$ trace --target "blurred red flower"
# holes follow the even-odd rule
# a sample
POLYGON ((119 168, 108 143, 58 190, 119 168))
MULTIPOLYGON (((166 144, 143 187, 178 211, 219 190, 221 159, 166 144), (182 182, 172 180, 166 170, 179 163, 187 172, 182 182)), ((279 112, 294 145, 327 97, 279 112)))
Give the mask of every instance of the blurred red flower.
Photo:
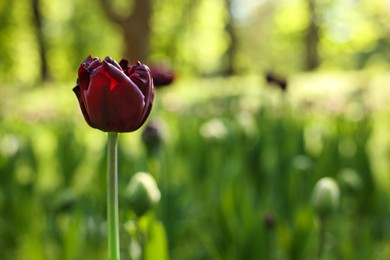
POLYGON ((150 67, 152 77, 154 82, 154 86, 157 87, 161 87, 169 85, 173 82, 175 78, 175 74, 171 67, 167 65, 163 64, 155 64, 150 67))

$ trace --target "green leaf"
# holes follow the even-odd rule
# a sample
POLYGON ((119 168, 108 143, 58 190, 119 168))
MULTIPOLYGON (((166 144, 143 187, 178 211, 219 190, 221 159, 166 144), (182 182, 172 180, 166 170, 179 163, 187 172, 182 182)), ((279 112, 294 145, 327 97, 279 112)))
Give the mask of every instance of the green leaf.
POLYGON ((147 260, 152 260, 156 259, 163 260, 169 259, 168 255, 168 251, 166 235, 165 230, 163 225, 160 221, 156 220, 149 222, 148 231, 148 235, 147 242, 144 249, 144 259, 147 260))

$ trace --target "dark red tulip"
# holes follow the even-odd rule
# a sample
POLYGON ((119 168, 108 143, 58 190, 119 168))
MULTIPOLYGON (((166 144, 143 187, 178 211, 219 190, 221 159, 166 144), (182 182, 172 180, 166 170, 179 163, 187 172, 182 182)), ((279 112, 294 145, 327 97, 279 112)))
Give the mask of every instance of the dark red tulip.
POLYGON ((138 62, 133 66, 130 66, 126 60, 122 60, 119 65, 113 58, 107 57, 102 61, 98 58, 93 58, 90 56, 79 66, 77 84, 73 90, 77 96, 84 118, 91 127, 99 129, 106 132, 131 132, 136 130, 143 125, 150 113, 152 106, 154 95, 154 91, 153 82, 149 68, 145 65, 138 62))
POLYGON ((150 67, 152 77, 154 82, 154 86, 157 87, 161 87, 169 85, 173 82, 175 78, 174 71, 168 66, 164 64, 156 64, 150 67))
POLYGON ((276 75, 270 72, 268 72, 265 77, 265 78, 267 82, 268 83, 275 86, 279 87, 282 91, 286 91, 288 86, 287 81, 285 78, 278 75, 276 75))

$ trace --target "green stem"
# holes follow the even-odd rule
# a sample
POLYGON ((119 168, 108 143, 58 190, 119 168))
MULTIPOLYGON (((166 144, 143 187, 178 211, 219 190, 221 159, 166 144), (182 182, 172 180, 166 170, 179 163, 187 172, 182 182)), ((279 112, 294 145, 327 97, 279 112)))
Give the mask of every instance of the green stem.
POLYGON ((108 187, 107 192, 107 212, 108 234, 108 260, 120 260, 119 251, 119 229, 118 206, 118 185, 117 148, 117 141, 118 133, 114 132, 108 132, 108 154, 107 183, 108 187))
POLYGON ((319 245, 318 249, 317 256, 318 259, 322 259, 323 254, 326 242, 326 221, 325 216, 320 216, 319 223, 319 245))

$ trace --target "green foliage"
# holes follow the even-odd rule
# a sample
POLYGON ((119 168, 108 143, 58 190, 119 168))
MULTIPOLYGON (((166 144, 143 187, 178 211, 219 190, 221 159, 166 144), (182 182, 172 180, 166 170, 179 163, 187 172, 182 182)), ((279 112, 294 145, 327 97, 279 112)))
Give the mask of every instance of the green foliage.
MULTIPOLYGON (((266 88, 257 77, 184 81, 168 89, 158 90, 152 116, 161 121, 163 142, 159 153, 150 155, 143 145, 140 132, 120 135, 119 146, 119 189, 120 193, 121 253, 123 259, 138 257, 142 247, 145 259, 157 259, 167 255, 173 259, 303 259, 315 257, 320 243, 319 221, 313 211, 311 198, 315 183, 323 177, 332 177, 339 183, 341 198, 339 210, 329 218, 326 224, 327 236, 323 257, 342 259, 366 258, 375 255, 388 259, 389 231, 388 218, 390 218, 388 173, 390 166, 388 155, 390 144, 388 117, 390 112, 387 107, 374 102, 379 96, 386 105, 387 90, 379 87, 388 77, 365 77, 365 87, 356 89, 356 83, 362 81, 355 75, 303 75, 292 78, 288 92, 281 92, 277 89, 266 88), (126 200, 126 187, 132 175, 139 171, 150 172, 154 176, 161 191, 161 200, 156 209, 138 219, 126 200), (343 82, 337 92, 323 92, 335 82, 343 82)), ((84 121, 69 85, 65 86, 47 86, 35 91, 4 91, 0 125, 0 258, 5 259, 106 259, 105 202, 106 166, 105 151, 106 134, 90 128, 84 121)))
MULTIPOLYGON (((147 259, 202 259, 310 259, 315 257, 321 240, 320 223, 311 206, 311 197, 315 182, 324 177, 333 177, 339 184, 341 195, 340 209, 326 223, 327 238, 323 256, 330 259, 366 259, 376 256, 380 259, 390 258, 390 210, 389 109, 388 76, 375 73, 309 74, 292 76, 287 93, 273 89, 265 89, 258 72, 270 69, 287 73, 303 69, 304 39, 309 19, 306 0, 268 1, 233 1, 234 28, 238 38, 235 67, 242 74, 257 73, 254 77, 220 78, 180 81, 171 89, 158 90, 153 115, 163 122, 163 143, 158 154, 150 155, 142 144, 140 132, 119 136, 119 158, 120 222, 124 224, 121 231, 121 252, 123 259, 141 257, 140 248, 147 259), (132 175, 139 171, 150 172, 157 181, 162 196, 158 208, 138 219, 126 199, 126 186, 132 175)), ((39 50, 32 22, 31 2, 26 0, 0 1, 0 118, 0 259, 106 259, 105 195, 106 183, 106 135, 88 127, 83 120, 76 99, 71 91, 79 64, 88 55, 121 57, 123 48, 121 32, 103 13, 97 1, 58 1, 41 0, 41 8, 50 74, 54 81, 37 89, 31 89, 39 75, 39 50)), ((167 60, 182 75, 216 75, 223 69, 223 56, 231 41, 225 29, 227 12, 223 0, 154 0, 150 61, 167 60)), ((389 11, 382 0, 356 1, 316 1, 320 31, 319 51, 323 60, 320 69, 368 69, 373 72, 389 69, 389 11)), ((115 1, 119 9, 126 9, 123 1, 115 1)))
MULTIPOLYGON (((151 28, 150 61, 165 61, 171 63, 177 72, 183 75, 215 75, 222 72, 225 65, 224 56, 232 41, 226 28, 228 11, 224 0, 161 0, 153 2, 151 28)), ((237 40, 235 48, 234 68, 241 74, 257 73, 267 70, 274 70, 286 73, 301 71, 305 66, 305 38, 310 16, 307 6, 307 0, 263 1, 244 1, 232 0, 233 27, 237 40)), ((375 70, 385 70, 389 68, 389 21, 386 3, 380 0, 363 0, 361 1, 316 1, 317 21, 320 30, 319 51, 322 63, 320 68, 325 70, 344 69, 350 70, 367 68, 375 70)), ((50 77, 59 80, 72 80, 81 61, 89 54, 103 58, 108 55, 118 59, 122 58, 124 47, 122 33, 115 23, 107 18, 98 1, 89 0, 83 1, 40 0, 40 8, 42 15, 42 27, 50 77)), ((24 0, 7 0, 0 3, 0 80, 7 82, 30 85, 39 80, 40 56, 30 1, 24 0)), ((131 8, 131 1, 113 1, 118 13, 124 16, 131 8)))

